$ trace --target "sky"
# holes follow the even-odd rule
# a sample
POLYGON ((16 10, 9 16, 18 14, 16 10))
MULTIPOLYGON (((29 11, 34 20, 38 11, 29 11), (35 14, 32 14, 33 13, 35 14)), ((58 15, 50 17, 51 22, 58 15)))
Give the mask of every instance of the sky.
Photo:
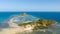
POLYGON ((60 0, 0 0, 0 11, 60 11, 60 0))

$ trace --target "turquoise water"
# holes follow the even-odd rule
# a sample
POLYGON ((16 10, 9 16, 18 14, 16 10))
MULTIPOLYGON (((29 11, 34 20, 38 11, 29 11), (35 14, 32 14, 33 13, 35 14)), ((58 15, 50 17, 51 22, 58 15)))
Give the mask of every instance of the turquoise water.
MULTIPOLYGON (((25 12, 26 13, 34 16, 40 18, 50 19, 55 20, 58 22, 60 22, 60 12, 25 12)), ((15 15, 22 14, 23 12, 0 12, 0 22, 1 22, 9 18, 10 16, 15 15)))
MULTIPOLYGON (((25 12, 26 13, 33 16, 37 17, 37 18, 45 18, 45 19, 48 19, 48 20, 51 19, 51 20, 56 20, 59 23, 60 22, 60 12, 25 12)), ((53 26, 53 27, 49 27, 49 29, 46 30, 46 32, 42 32, 38 30, 38 31, 34 31, 34 32, 23 32, 23 33, 20 33, 20 32, 16 34, 60 34, 60 26, 58 26, 58 24, 56 26, 53 26), (51 31, 48 30, 51 29, 51 31)), ((5 20, 6 20, 11 17, 12 15, 18 15, 24 13, 24 12, 0 12, 0 22, 1 22, 0 25, 1 25, 2 22, 5 20)), ((7 26, 8 27, 7 23, 5 26, 2 27, 4 27, 7 26)), ((4 25, 4 24, 3 24, 4 25)), ((59 25, 60 25, 60 24, 59 25)))

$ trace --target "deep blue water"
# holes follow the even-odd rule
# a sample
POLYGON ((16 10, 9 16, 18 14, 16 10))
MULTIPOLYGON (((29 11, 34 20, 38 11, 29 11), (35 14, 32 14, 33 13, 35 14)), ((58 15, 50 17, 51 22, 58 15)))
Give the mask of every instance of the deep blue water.
MULTIPOLYGON (((58 22, 60 22, 60 12, 24 12, 26 13, 30 15, 32 15, 39 18, 43 18, 47 19, 56 20, 58 22)), ((0 22, 1 22, 9 18, 10 16, 15 15, 22 14, 23 12, 0 12, 0 22)))

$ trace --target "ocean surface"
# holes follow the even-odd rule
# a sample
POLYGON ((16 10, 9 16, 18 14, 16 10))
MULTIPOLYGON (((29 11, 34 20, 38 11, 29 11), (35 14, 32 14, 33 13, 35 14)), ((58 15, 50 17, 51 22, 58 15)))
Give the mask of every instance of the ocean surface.
MULTIPOLYGON (((9 19, 12 15, 21 15, 22 13, 25 13, 29 15, 31 15, 37 17, 37 18, 43 18, 48 20, 56 20, 57 22, 60 23, 60 12, 0 12, 0 25, 1 25, 1 23, 3 23, 5 20, 9 19)), ((60 24, 57 24, 55 26, 49 27, 49 29, 45 30, 46 32, 42 32, 39 30, 38 31, 34 31, 34 32, 23 32, 23 33, 18 32, 17 34, 60 34, 60 24)), ((9 31, 9 29, 6 28, 7 29, 2 31, 0 28, 1 31, 0 31, 0 33, 6 32, 6 31, 9 31, 9 34, 11 31, 9 31)), ((7 27, 10 27, 5 23, 5 25, 3 24, 3 27, 7 26, 7 27)), ((15 28, 12 28, 12 30, 15 28)), ((16 31, 17 29, 15 29, 16 31)), ((0 27, 1 27, 1 26, 0 27)), ((3 28, 4 29, 4 28, 3 28)), ((13 32, 13 31, 12 31, 13 32)))
POLYGON ((13 15, 18 15, 24 13, 26 13, 30 15, 34 16, 38 18, 42 18, 46 19, 50 20, 48 19, 55 20, 58 22, 60 22, 60 12, 0 12, 0 22, 4 21, 5 20, 6 20, 13 15))

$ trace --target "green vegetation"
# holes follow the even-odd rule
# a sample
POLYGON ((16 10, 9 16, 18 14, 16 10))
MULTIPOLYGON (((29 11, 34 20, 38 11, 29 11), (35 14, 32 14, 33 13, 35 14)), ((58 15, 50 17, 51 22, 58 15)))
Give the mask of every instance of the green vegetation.
POLYGON ((20 26, 24 27, 29 24, 30 25, 32 26, 34 22, 30 22, 26 23, 18 24, 20 26))
POLYGON ((28 25, 29 25, 33 26, 34 24, 34 29, 32 30, 43 29, 48 28, 50 26, 55 24, 57 22, 54 20, 47 20, 42 18, 33 22, 31 22, 19 24, 19 26, 23 26, 24 27, 28 25))

